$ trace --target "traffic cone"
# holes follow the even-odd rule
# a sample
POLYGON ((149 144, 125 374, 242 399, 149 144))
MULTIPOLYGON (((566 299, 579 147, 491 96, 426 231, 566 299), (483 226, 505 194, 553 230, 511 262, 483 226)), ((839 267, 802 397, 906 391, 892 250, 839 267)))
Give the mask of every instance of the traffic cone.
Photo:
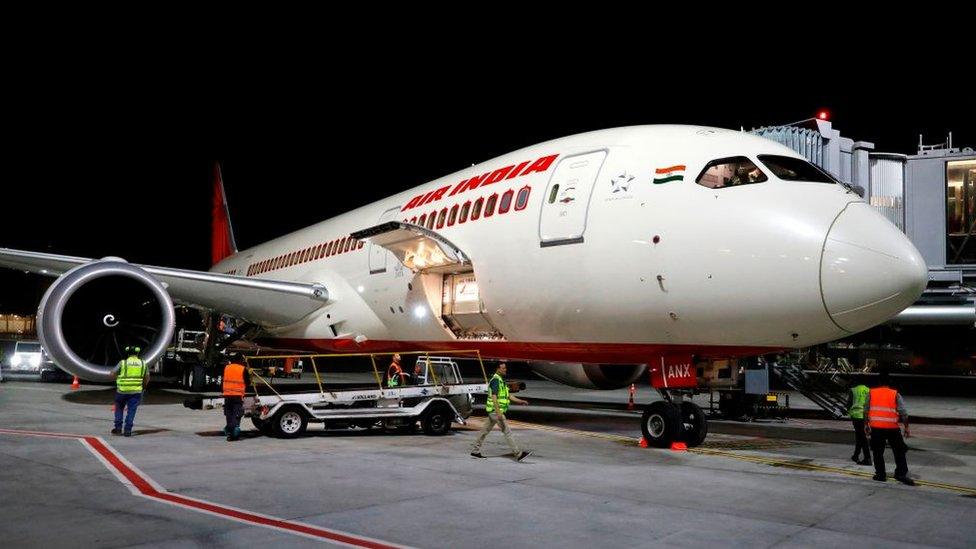
POLYGON ((673 451, 687 451, 687 446, 685 442, 673 442, 670 449, 673 451))
POLYGON ((80 388, 80 382, 78 376, 74 376, 73 381, 71 385, 71 390, 76 390, 80 388))
POLYGON ((631 384, 629 392, 629 400, 627 408, 628 410, 632 410, 635 408, 635 404, 634 400, 636 389, 635 384, 631 384))
POLYGON ((639 447, 643 448, 647 448, 649 446, 647 440, 643 437, 642 436, 639 442, 639 447))

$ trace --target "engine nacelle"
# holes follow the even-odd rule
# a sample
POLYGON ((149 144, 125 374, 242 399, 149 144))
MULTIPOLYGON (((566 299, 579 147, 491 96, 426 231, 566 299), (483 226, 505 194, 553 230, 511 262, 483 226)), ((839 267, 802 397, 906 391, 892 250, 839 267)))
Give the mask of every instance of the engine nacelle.
POLYGON ((534 361, 529 363, 530 369, 535 373, 551 381, 578 388, 610 390, 626 387, 645 375, 647 370, 646 364, 594 364, 534 361))
POLYGON ((117 258, 107 258, 77 267, 60 276, 46 292, 40 304, 37 317, 38 336, 46 352, 57 365, 69 373, 90 381, 112 381, 115 376, 114 370, 123 356, 125 346, 133 345, 142 348, 141 357, 148 363, 160 358, 170 343, 175 325, 173 302, 163 285, 146 271, 117 258))

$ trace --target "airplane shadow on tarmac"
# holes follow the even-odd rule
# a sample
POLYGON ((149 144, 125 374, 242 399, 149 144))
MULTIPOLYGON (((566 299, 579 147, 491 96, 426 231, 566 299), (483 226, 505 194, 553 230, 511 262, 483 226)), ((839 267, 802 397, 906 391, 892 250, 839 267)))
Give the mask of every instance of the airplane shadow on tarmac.
MULTIPOLYGON (((352 437, 428 437, 419 429, 414 432, 408 431, 385 430, 377 428, 371 429, 338 429, 326 430, 314 428, 307 430, 296 439, 309 438, 340 437, 352 437)), ((258 437, 277 438, 271 435, 266 435, 255 429, 245 429, 243 425, 240 434, 240 439, 260 438, 258 437)), ((220 429, 213 431, 201 431, 194 433, 202 437, 222 437, 226 435, 220 429)), ((454 435, 453 431, 443 436, 445 437, 454 435)))
MULTIPOLYGON (((113 404, 115 399, 116 391, 114 387, 106 387, 102 389, 78 391, 67 393, 62 396, 63 400, 76 404, 93 405, 104 405, 109 406, 113 404)), ((143 397, 140 406, 181 404, 186 396, 182 394, 173 393, 164 389, 156 389, 149 387, 143 397)))

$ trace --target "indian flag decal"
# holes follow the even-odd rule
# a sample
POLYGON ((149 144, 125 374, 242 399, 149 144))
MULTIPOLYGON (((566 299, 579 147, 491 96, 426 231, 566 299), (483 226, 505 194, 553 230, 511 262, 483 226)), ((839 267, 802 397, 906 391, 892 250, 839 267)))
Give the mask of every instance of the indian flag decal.
POLYGON ((684 178, 685 165, 676 165, 664 168, 657 168, 655 171, 655 176, 653 180, 653 184, 661 184, 673 181, 682 181, 684 178))

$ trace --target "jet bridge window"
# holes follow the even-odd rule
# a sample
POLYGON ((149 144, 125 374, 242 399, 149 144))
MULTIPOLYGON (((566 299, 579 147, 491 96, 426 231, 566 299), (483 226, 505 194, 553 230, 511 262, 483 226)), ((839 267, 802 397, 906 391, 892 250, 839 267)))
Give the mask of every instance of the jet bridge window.
POLYGON ((829 175, 816 166, 802 159, 784 156, 774 155, 759 155, 758 158, 775 176, 783 180, 790 181, 796 181, 826 183, 835 183, 835 180, 829 175))
POLYGON ((467 221, 469 212, 471 207, 471 201, 466 201, 460 210, 460 216, 458 222, 463 224, 467 221))
POLYGON ((437 212, 435 211, 430 214, 429 215, 427 221, 426 228, 430 230, 433 230, 435 222, 436 222, 437 212))
POLYGON ((763 182, 769 178, 749 159, 743 156, 738 156, 713 160, 706 165, 695 181, 700 185, 714 189, 730 187, 763 182))

